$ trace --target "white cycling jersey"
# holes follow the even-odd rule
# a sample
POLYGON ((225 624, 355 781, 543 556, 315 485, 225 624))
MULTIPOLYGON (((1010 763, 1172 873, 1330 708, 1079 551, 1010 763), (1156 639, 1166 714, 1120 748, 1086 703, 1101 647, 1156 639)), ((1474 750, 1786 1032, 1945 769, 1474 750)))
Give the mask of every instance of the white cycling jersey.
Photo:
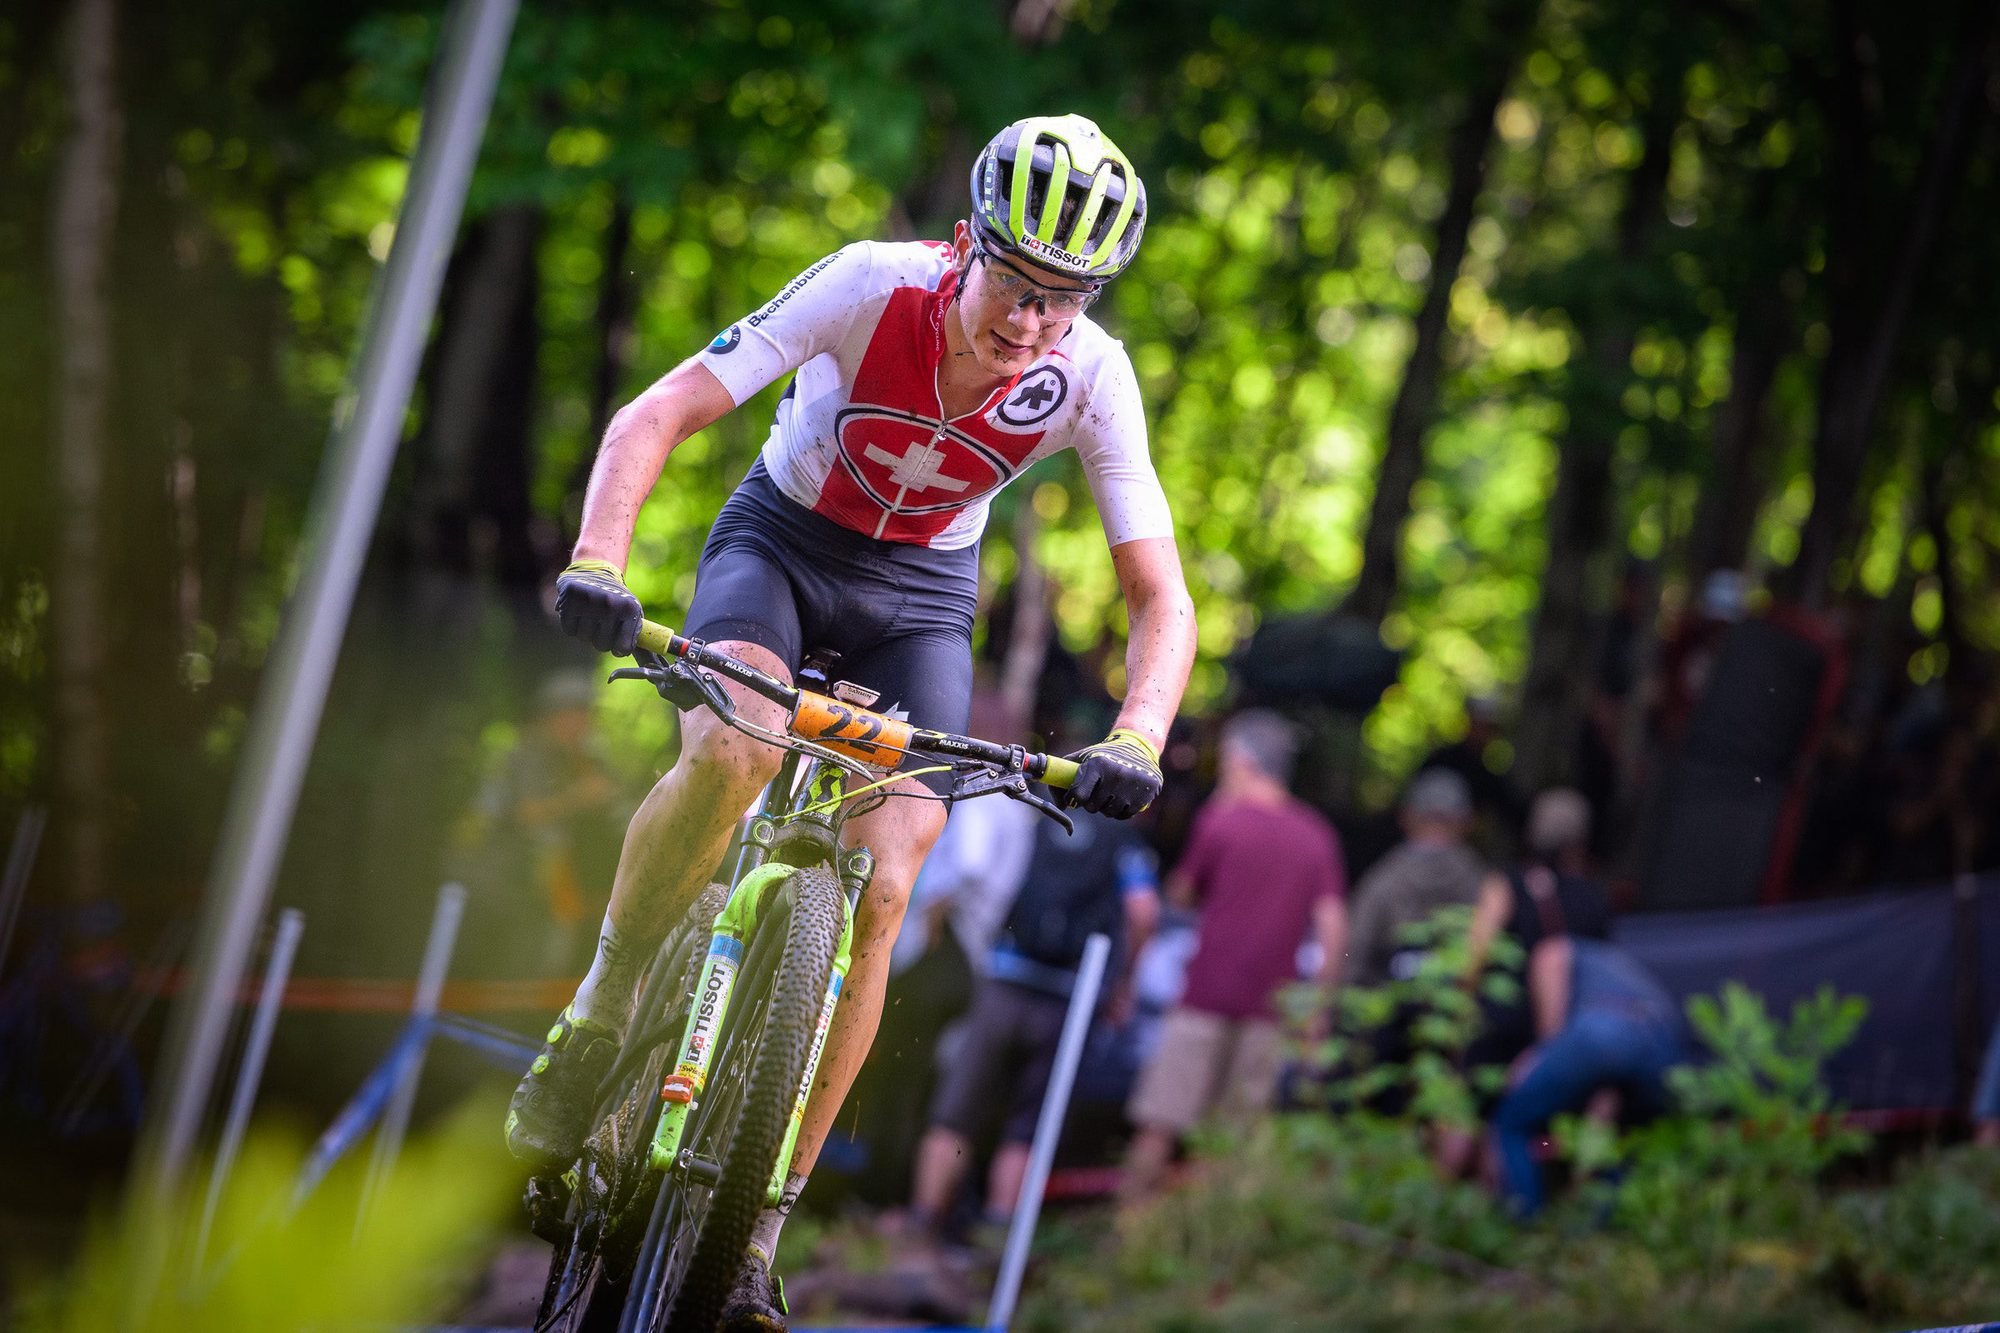
POLYGON ((1068 446, 1078 450, 1109 544, 1172 534, 1171 516, 1149 457, 1144 415, 1134 372, 1121 343, 1080 315, 1057 345, 964 416, 944 421, 936 380, 945 345, 943 316, 956 287, 953 250, 941 242, 858 242, 812 265, 760 310, 724 330, 699 356, 739 405, 787 372, 798 372, 779 405, 763 454, 765 469, 788 498, 843 526, 879 539, 944 549, 966 548, 980 539, 993 494, 1037 460, 1068 446))

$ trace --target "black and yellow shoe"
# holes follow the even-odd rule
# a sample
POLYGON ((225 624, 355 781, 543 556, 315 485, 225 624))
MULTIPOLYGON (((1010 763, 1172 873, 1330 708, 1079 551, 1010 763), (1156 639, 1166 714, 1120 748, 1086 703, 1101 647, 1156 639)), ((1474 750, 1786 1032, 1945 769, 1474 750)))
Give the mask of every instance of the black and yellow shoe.
POLYGON ((774 1278, 760 1253, 754 1249, 745 1255, 729 1295, 724 1304, 717 1333, 787 1333, 789 1325, 787 1321, 788 1309, 783 1293, 782 1280, 774 1278))
POLYGON ((619 1039, 614 1032, 596 1023, 577 1019, 567 1007, 548 1033, 544 1047, 513 1094, 506 1122, 506 1140, 509 1151, 517 1158, 541 1170, 562 1167, 576 1159, 589 1132, 601 1082, 610 1071, 618 1055, 619 1039))

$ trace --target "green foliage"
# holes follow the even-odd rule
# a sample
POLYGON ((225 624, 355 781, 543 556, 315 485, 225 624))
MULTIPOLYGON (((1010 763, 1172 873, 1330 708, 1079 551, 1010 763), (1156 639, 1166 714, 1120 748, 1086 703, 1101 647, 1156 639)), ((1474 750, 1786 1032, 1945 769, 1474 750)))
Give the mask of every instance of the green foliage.
MULTIPOLYGON (((1825 1059, 1850 1040, 1867 1013, 1864 999, 1837 996, 1830 986, 1796 1005, 1788 1022, 1780 1025, 1767 1012, 1760 998, 1732 981, 1718 997, 1696 996, 1688 1004, 1689 1019, 1713 1055, 1710 1061, 1669 1071, 1679 1112, 1635 1133, 1622 1150, 1630 1169, 1616 1191, 1620 1219, 1656 1247, 1690 1246, 1694 1262, 1717 1267, 1737 1247, 1756 1244, 1765 1237, 1798 1233, 1820 1215, 1824 1201, 1813 1186, 1829 1166, 1866 1148, 1868 1136, 1843 1125, 1820 1076, 1825 1059)), ((1601 1147, 1572 1139, 1583 1151, 1602 1159, 1601 1147)))
POLYGON ((1078 1218, 1047 1248, 1048 1266, 1030 1287, 1022 1318, 1028 1329, 1233 1331, 1302 1326, 1363 1330, 1686 1330, 1860 1330, 1988 1317, 2000 1293, 1990 1262, 1991 1219, 2000 1203, 2000 1153, 1966 1150, 1913 1162, 1883 1188, 1838 1187, 1825 1169, 1866 1141, 1838 1126, 1819 1077, 1823 1061, 1851 1036, 1863 1013, 1858 1002, 1821 993, 1780 1022, 1734 985, 1689 1007, 1714 1061, 1675 1073, 1685 1104, 1669 1118, 1621 1142, 1608 1125, 1573 1121, 1559 1135, 1574 1174, 1616 1173, 1575 1193, 1538 1226, 1518 1227, 1476 1186, 1441 1179, 1433 1168, 1420 1118, 1296 1115, 1277 1118, 1248 1136, 1202 1135, 1189 1181, 1109 1228, 1078 1218))
POLYGON ((1481 997, 1504 1002, 1519 997, 1524 956, 1517 942, 1504 935, 1494 940, 1476 989, 1467 986, 1469 907, 1439 909, 1426 920, 1402 927, 1397 942, 1421 957, 1414 973, 1377 987, 1348 987, 1341 992, 1339 1030, 1311 1052, 1313 1065, 1332 1072, 1318 1091, 1329 1106, 1345 1107, 1377 1103, 1384 1098, 1408 1102, 1412 1116, 1426 1123, 1470 1130, 1476 1123, 1476 1093, 1501 1074, 1495 1069, 1465 1069, 1461 1057, 1481 1027, 1481 997), (1398 1021, 1407 1025, 1410 1054, 1407 1060, 1376 1061, 1369 1035, 1398 1021))
POLYGON ((412 1138, 357 1227, 367 1156, 354 1153, 294 1212, 291 1196, 310 1141, 266 1127, 249 1138, 218 1209, 204 1264, 194 1249, 207 1172, 196 1172, 185 1194, 155 1211, 131 1205, 97 1222, 67 1273, 34 1276, 13 1325, 27 1333, 94 1333, 115 1328, 137 1333, 174 1333, 194 1327, 216 1333, 277 1333, 369 1323, 417 1323, 444 1314, 489 1246, 518 1178, 497 1149, 497 1112, 478 1100, 429 1135, 412 1138), (161 1294, 148 1302, 144 1273, 162 1273, 161 1294))

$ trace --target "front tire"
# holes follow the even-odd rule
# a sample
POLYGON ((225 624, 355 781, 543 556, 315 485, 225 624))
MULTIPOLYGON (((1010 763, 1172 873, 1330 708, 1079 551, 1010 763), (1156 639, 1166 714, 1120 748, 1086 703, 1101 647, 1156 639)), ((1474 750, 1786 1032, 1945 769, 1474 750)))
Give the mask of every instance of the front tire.
POLYGON ((610 1333, 631 1289, 629 1282, 651 1198, 644 1185, 658 1180, 648 1170, 647 1155, 659 1105, 656 1089, 677 1048, 690 1008, 692 990, 716 917, 728 899, 729 887, 715 882, 707 887, 665 941, 644 983, 624 1051, 608 1076, 597 1120, 576 1168, 577 1182, 567 1215, 568 1234, 557 1242, 534 1327, 537 1333, 610 1333))
POLYGON ((721 1171, 712 1191, 690 1180, 667 1183, 683 1193, 674 1227, 661 1229, 657 1246, 662 1303, 672 1312, 667 1326, 677 1333, 709 1333, 718 1321, 767 1193, 810 1055, 840 936, 844 901, 840 883, 827 867, 809 867, 788 876, 776 890, 751 945, 696 1119, 692 1116, 683 1148, 698 1158, 721 1162, 721 1171))

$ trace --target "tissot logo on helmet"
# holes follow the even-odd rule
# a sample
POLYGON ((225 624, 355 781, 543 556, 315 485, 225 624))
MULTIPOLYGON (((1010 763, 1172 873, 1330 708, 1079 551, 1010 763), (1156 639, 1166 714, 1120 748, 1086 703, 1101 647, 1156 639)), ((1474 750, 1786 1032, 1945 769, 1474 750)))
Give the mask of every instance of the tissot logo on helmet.
POLYGON ((1021 247, 1042 262, 1049 262, 1087 272, 1090 262, 1082 257, 1030 235, 1021 238, 1021 247))

